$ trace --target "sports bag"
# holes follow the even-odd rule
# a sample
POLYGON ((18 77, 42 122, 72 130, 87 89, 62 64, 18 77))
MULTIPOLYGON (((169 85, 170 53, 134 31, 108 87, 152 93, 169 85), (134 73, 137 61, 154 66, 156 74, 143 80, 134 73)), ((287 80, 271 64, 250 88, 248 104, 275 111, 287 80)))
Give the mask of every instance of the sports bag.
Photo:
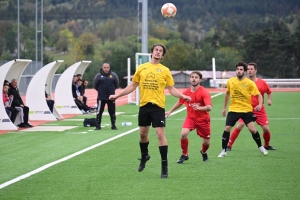
POLYGON ((95 127, 97 123, 97 122, 96 118, 85 118, 83 122, 83 126, 86 127, 95 127))

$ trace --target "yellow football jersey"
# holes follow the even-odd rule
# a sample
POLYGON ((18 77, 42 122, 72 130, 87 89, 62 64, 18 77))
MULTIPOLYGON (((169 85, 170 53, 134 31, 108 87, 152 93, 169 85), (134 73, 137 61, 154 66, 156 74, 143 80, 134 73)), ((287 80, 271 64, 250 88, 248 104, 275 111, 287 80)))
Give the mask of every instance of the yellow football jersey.
POLYGON ((233 77, 228 80, 227 85, 227 92, 229 92, 231 97, 229 107, 229 112, 243 112, 241 113, 251 112, 253 109, 251 103, 251 96, 253 95, 255 96, 259 94, 259 91, 256 85, 253 81, 248 78, 244 78, 243 80, 239 80, 237 77, 233 77))
POLYGON ((170 68, 168 68, 161 64, 152 64, 149 62, 142 64, 137 68, 137 70, 134 75, 132 81, 139 83, 140 93, 140 106, 142 106, 150 102, 155 104, 159 106, 160 107, 165 108, 165 96, 164 92, 165 86, 172 86, 174 85, 174 81, 169 69, 170 68))

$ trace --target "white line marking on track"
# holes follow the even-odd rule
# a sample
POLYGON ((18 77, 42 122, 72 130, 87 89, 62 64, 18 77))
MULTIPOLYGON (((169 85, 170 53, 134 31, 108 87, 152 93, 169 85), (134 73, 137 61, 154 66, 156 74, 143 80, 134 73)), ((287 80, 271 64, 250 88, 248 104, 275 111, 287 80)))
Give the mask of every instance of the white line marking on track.
MULTIPOLYGON (((84 149, 74 153, 61 159, 55 161, 47 164, 32 171, 13 179, 4 183, 0 184, 0 189, 2 189, 12 184, 29 177, 42 171, 55 165, 70 159, 81 154, 105 144, 114 140, 122 137, 138 130, 139 130, 139 127, 136 128, 120 134, 96 144, 84 149)), ((185 109, 181 109, 174 112, 170 115, 173 115, 184 110, 185 109)), ((212 98, 213 98, 222 94, 223 93, 218 93, 220 94, 213 95, 212 98)))

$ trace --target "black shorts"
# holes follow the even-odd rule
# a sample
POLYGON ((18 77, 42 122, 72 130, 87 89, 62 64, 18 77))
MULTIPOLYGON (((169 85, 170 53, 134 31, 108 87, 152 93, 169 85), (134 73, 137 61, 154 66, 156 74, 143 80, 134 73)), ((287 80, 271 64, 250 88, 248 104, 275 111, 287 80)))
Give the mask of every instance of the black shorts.
POLYGON ((243 120, 246 125, 251 122, 256 121, 256 117, 253 113, 253 112, 244 113, 232 112, 228 112, 228 114, 226 120, 226 126, 230 126, 233 127, 238 120, 241 119, 243 120))
POLYGON ((140 106, 138 117, 138 126, 150 126, 152 123, 152 127, 154 128, 161 127, 165 127, 165 121, 166 123, 165 116, 165 109, 160 107, 155 104, 151 103, 147 103, 147 104, 141 107, 140 106))

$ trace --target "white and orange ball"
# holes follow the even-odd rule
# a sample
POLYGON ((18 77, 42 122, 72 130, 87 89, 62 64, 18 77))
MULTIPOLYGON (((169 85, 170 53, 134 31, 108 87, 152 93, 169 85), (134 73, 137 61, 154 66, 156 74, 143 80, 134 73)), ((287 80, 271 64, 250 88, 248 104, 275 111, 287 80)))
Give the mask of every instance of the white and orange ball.
POLYGON ((175 5, 171 3, 166 3, 162 6, 161 11, 162 15, 166 18, 171 18, 175 17, 176 13, 177 13, 177 9, 175 5))

